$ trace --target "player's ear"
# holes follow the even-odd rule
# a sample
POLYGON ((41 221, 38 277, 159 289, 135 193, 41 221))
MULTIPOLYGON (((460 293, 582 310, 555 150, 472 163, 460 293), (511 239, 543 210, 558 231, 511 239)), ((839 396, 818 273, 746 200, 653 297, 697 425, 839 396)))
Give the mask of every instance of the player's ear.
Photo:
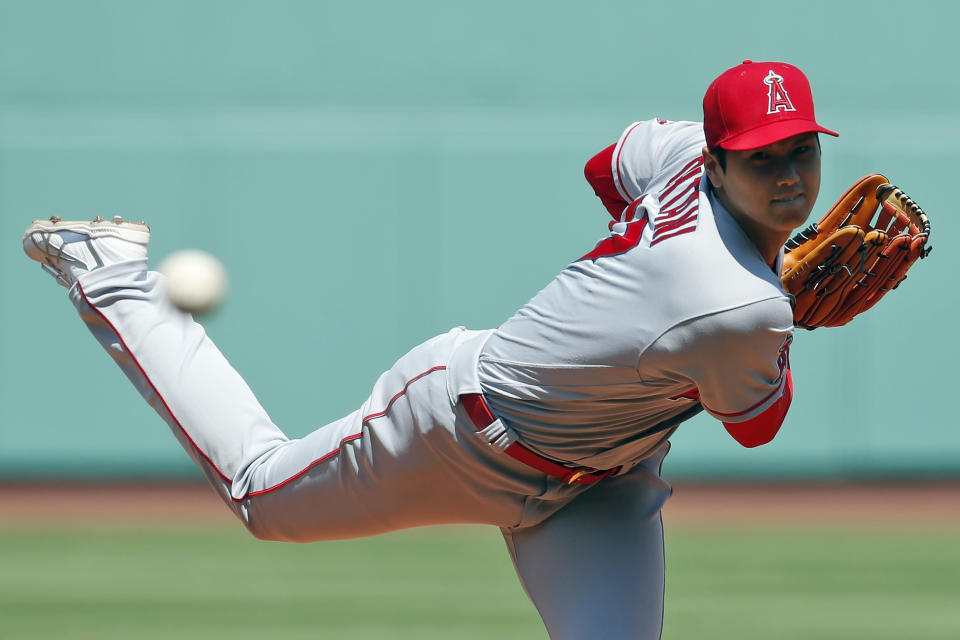
POLYGON ((708 147, 704 146, 702 150, 705 171, 714 189, 718 189, 722 187, 723 181, 724 168, 718 157, 710 151, 708 147))

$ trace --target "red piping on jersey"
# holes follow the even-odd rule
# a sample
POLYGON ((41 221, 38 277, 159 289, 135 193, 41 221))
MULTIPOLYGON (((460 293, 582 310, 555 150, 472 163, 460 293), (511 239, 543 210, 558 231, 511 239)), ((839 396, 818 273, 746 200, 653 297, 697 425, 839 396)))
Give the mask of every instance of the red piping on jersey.
POLYGON ((786 378, 781 370, 780 383, 777 388, 771 392, 761 400, 745 410, 731 413, 725 413, 712 410, 705 406, 705 407, 712 415, 727 418, 733 418, 745 415, 751 412, 768 401, 774 396, 782 392, 786 378))
POLYGON ((361 437, 363 433, 357 433, 345 437, 339 443, 338 448, 331 451, 310 463, 300 471, 277 484, 268 488, 256 491, 249 492, 240 498, 231 498, 235 502, 241 502, 245 499, 265 494, 276 490, 286 485, 304 475, 316 465, 325 461, 340 453, 342 446, 346 443, 361 437))
MULTIPOLYGON (((710 411, 713 415, 731 418, 741 416, 750 412, 767 401, 775 394, 779 391, 786 399, 786 405, 780 418, 781 423, 792 400, 793 391, 792 378, 789 361, 789 348, 792 341, 792 335, 787 337, 780 351, 777 362, 778 367, 780 372, 778 388, 769 394, 763 399, 751 407, 743 411, 734 413, 725 413, 710 411)), ((774 405, 773 405, 759 415, 745 422, 749 422, 759 418, 769 411, 774 405)))
POLYGON ((616 180, 616 186, 619 193, 623 196, 626 201, 632 200, 632 197, 627 193, 622 181, 622 176, 620 170, 620 158, 624 143, 625 145, 627 139, 634 129, 644 123, 638 122, 631 127, 624 135, 620 147, 617 151, 615 162, 616 180))
MULTIPOLYGON (((233 498, 234 502, 239 502, 248 498, 262 495, 276 490, 303 476, 317 465, 339 454, 343 445, 362 436, 362 431, 345 437, 341 440, 337 448, 327 453, 310 463, 300 471, 277 484, 268 488, 248 493, 240 498, 233 498)), ((407 381, 401 391, 396 394, 389 400, 385 409, 379 412, 368 415, 362 418, 361 424, 365 425, 370 420, 385 416, 395 401, 405 394, 412 383, 436 371, 445 370, 447 366, 436 366, 419 374, 407 381)))
POLYGON ((435 366, 415 376, 406 382, 402 390, 396 394, 389 400, 385 409, 379 412, 366 416, 362 419, 362 423, 365 423, 369 420, 381 417, 387 414, 393 403, 399 398, 406 393, 407 389, 412 383, 429 374, 438 371, 448 368, 444 365, 438 365, 440 366, 435 366))
POLYGON ((97 307, 92 304, 86 294, 79 282, 77 284, 78 290, 90 308, 109 326, 140 372, 177 426, 198 453, 225 482, 232 485, 232 480, 222 473, 213 462, 198 446, 186 431, 180 422, 173 413, 168 405, 133 354, 132 350, 128 346, 116 328, 97 307))
POLYGON ((773 440, 783 423, 792 401, 793 393, 792 375, 789 369, 785 373, 786 380, 782 395, 765 410, 752 418, 745 421, 735 423, 723 422, 724 428, 738 443, 747 448, 753 448, 767 443, 773 440))
MULTIPOLYGON (((197 444, 174 414, 116 328, 98 308, 92 304, 81 285, 77 283, 78 290, 86 303, 110 328, 139 371, 161 403, 167 413, 175 423, 177 427, 200 457, 210 466, 225 483, 232 486, 232 480, 224 474, 197 444)), ((244 497, 231 499, 235 502, 240 502, 249 497, 261 495, 277 489, 300 477, 306 473, 314 466, 332 457, 340 452, 340 448, 346 443, 362 436, 362 432, 346 436, 341 440, 338 448, 322 456, 308 465, 302 470, 278 484, 266 489, 247 493, 244 497)), ((409 386, 415 381, 433 372, 446 369, 446 366, 436 366, 414 377, 406 382, 402 390, 392 397, 383 411, 364 417, 361 423, 365 424, 369 420, 385 415, 394 402, 400 397, 405 394, 409 386)))

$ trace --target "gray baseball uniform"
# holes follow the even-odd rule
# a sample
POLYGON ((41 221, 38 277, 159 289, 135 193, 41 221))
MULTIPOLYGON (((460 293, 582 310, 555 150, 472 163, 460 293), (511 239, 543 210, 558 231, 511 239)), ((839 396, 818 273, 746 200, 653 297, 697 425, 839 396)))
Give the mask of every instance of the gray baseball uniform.
POLYGON ((140 260, 109 265, 82 275, 69 294, 85 323, 170 428, 222 497, 255 536, 267 539, 305 541, 370 535, 406 527, 445 523, 482 523, 501 527, 520 579, 554 639, 659 637, 662 622, 663 554, 660 509, 672 490, 658 473, 674 429, 702 407, 725 422, 745 421, 764 411, 784 393, 784 351, 792 334, 792 311, 775 273, 701 180, 703 132, 699 124, 651 121, 631 126, 619 141, 612 169, 629 206, 608 237, 562 273, 497 330, 474 331, 458 328, 415 347, 379 378, 368 400, 356 411, 298 440, 289 440, 271 420, 242 379, 195 322, 165 301, 162 278, 140 260), (513 455, 519 445, 535 457, 575 469, 564 478, 542 472, 513 455), (464 398, 479 398, 493 414, 481 423, 464 398), (593 469, 614 471, 601 481, 586 474, 593 469))

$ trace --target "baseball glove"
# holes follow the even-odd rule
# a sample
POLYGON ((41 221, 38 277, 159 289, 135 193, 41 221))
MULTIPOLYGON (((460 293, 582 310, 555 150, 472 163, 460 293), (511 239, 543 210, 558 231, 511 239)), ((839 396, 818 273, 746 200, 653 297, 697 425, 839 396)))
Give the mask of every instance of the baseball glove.
POLYGON ((811 329, 826 326, 842 326, 871 307, 906 278, 906 273, 916 260, 929 254, 930 223, 922 209, 900 189, 889 183, 884 175, 874 174, 863 178, 848 189, 818 223, 812 224, 786 242, 782 281, 784 289, 795 298, 794 321, 796 326, 811 329))

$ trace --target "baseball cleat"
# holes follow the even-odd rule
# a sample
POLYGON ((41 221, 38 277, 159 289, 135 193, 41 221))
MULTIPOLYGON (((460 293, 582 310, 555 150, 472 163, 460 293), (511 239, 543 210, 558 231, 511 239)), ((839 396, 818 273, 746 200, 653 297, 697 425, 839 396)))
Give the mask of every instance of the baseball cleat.
POLYGON ((100 267, 122 262, 146 259, 150 233, 147 224, 125 222, 119 216, 107 221, 98 216, 92 221, 65 221, 55 216, 46 221, 35 220, 26 230, 23 237, 23 246, 28 257, 40 263, 43 269, 55 277, 58 283, 67 288, 71 287, 80 275, 100 267))

